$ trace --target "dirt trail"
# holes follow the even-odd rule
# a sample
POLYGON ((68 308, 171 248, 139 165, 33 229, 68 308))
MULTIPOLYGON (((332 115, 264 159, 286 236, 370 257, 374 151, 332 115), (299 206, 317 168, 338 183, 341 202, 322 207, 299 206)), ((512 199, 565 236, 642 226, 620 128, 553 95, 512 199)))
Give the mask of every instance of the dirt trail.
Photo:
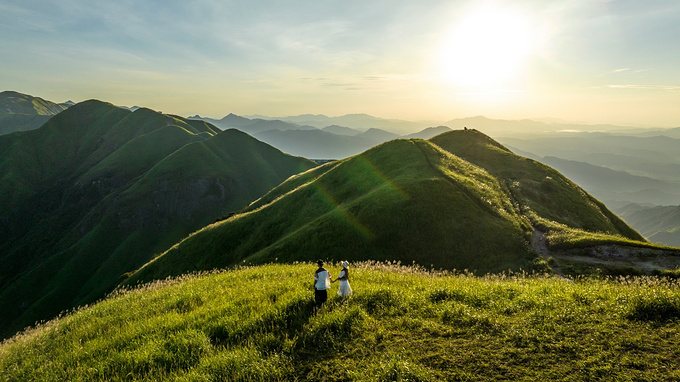
MULTIPOLYGON (((546 234, 547 233, 534 227, 531 239, 531 246, 542 258, 546 260, 551 257, 551 253, 547 245, 546 234)), ((555 274, 560 276, 565 277, 564 273, 561 268, 557 263, 553 262, 550 266, 552 270, 555 274)))
POLYGON ((636 268, 646 273, 651 273, 657 269, 672 269, 680 267, 680 253, 673 249, 660 249, 618 245, 600 245, 569 251, 550 251, 544 231, 534 228, 531 239, 531 246, 538 254, 546 260, 551 257, 555 260, 550 265, 552 269, 557 275, 564 276, 563 271, 559 265, 561 261, 589 264, 593 266, 618 267, 631 267, 636 268))
POLYGON ((545 238, 547 233, 535 228, 534 229, 531 240, 531 244, 534 250, 542 257, 547 259, 550 255, 550 252, 547 246, 546 240, 545 238))

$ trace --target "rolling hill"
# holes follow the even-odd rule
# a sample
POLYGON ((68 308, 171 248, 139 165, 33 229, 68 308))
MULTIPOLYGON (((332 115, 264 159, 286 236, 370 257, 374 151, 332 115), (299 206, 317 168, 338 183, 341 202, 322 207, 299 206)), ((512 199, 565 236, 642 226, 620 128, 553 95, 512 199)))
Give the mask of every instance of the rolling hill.
POLYGON ((59 104, 36 97, 31 96, 13 91, 4 91, 0 93, 0 135, 12 133, 18 131, 26 131, 38 128, 53 116, 66 109, 72 104, 70 103, 63 103, 59 104))
MULTIPOLYGON (((680 358, 678 354, 678 332, 680 321, 680 291, 675 283, 649 279, 567 281, 556 277, 471 277, 464 275, 429 274, 417 268, 383 264, 350 264, 351 281, 355 294, 346 300, 336 297, 337 284, 333 284, 327 305, 315 313, 311 280, 315 265, 305 263, 293 265, 272 264, 183 277, 150 284, 134 290, 121 291, 103 301, 30 330, 0 344, 0 375, 10 381, 68 380, 73 381, 447 381, 587 381, 595 380, 672 381, 680 378, 680 358)), ((336 263, 327 266, 335 275, 336 263)))
POLYGON ((290 178, 236 215, 198 231, 146 265, 130 278, 129 282, 162 278, 190 271, 278 261, 310 261, 317 258, 359 260, 390 260, 448 269, 468 269, 478 274, 508 270, 546 270, 545 264, 538 255, 543 249, 558 253, 587 250, 605 245, 633 246, 643 252, 655 250, 644 238, 572 182, 545 165, 515 155, 485 135, 473 130, 444 133, 429 140, 394 140, 375 147, 359 155, 327 164, 290 178), (543 235, 548 247, 543 248, 533 240, 537 232, 543 235))
POLYGON ((53 317, 60 311, 99 299, 120 282, 125 273, 134 270, 193 231, 242 208, 290 176, 316 166, 311 160, 290 156, 237 130, 222 131, 202 121, 194 121, 141 108, 133 112, 102 102, 93 100, 80 103, 55 116, 39 129, 0 137, 0 200, 0 262, 0 325, 3 337, 37 320, 53 317))
POLYGON ((433 143, 462 158, 485 169, 498 178, 510 193, 524 215, 529 217, 535 227, 541 226, 545 229, 556 224, 574 229, 618 235, 628 239, 644 241, 643 237, 610 211, 600 202, 588 194, 574 183, 555 170, 539 162, 518 156, 497 142, 475 130, 466 130, 442 134, 431 139, 433 143))

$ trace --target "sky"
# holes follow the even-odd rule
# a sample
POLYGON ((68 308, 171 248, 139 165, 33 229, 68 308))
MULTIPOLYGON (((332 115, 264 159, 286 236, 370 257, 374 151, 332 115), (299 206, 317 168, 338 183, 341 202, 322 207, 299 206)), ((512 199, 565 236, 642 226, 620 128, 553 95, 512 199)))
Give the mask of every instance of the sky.
POLYGON ((668 127, 680 127, 680 0, 488 0, 405 1, 393 0, 294 1, 272 0, 250 1, 211 0, 183 1, 0 0, 0 90, 13 90, 58 102, 97 99, 125 106, 138 105, 173 114, 222 118, 225 114, 283 116, 311 113, 332 116, 363 112, 383 118, 437 121, 481 115, 496 119, 553 118, 575 122, 668 127))

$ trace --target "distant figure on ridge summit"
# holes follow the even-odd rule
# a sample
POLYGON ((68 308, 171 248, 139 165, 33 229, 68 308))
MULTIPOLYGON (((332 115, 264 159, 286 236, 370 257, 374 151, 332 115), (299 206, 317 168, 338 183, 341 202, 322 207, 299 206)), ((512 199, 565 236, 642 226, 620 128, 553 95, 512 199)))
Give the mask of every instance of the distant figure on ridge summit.
POLYGON ((320 308, 327 299, 327 289, 330 289, 331 276, 329 272, 323 267, 324 263, 322 260, 318 260, 317 263, 319 268, 315 271, 314 279, 315 281, 315 300, 317 308, 320 308))

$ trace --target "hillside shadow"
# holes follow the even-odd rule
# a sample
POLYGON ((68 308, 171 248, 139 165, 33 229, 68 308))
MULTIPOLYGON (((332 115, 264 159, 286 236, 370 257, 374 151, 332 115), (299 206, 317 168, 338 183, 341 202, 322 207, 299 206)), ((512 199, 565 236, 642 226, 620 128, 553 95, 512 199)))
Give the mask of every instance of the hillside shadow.
POLYGON ((211 343, 217 346, 232 346, 246 343, 255 345, 259 350, 266 354, 284 351, 286 347, 286 342, 295 337, 302 331, 304 327, 316 313, 313 299, 306 297, 294 299, 285 304, 262 315, 242 321, 237 325, 217 325, 212 327, 208 333, 211 343))

